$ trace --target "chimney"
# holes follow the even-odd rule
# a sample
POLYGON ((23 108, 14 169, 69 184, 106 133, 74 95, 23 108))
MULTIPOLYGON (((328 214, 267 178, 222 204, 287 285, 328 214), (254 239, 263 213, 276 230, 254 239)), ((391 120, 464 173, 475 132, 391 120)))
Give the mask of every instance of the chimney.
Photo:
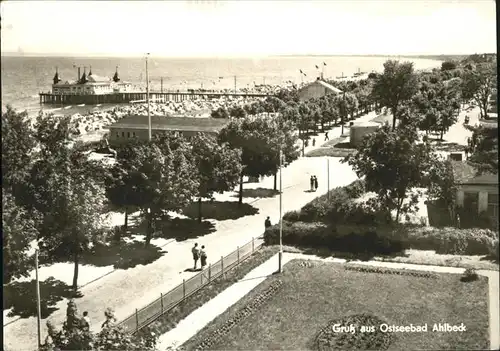
POLYGON ((80 68, 79 66, 78 69, 78 75, 77 82, 79 82, 81 78, 80 71, 81 73, 80 68))

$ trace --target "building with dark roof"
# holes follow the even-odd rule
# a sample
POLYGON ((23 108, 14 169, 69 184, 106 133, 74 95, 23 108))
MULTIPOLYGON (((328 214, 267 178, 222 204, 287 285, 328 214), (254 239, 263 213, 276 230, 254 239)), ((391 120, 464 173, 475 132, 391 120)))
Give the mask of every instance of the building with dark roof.
POLYGON ((457 206, 464 207, 472 206, 472 210, 477 209, 477 213, 486 212, 494 219, 498 221, 498 174, 487 173, 478 174, 477 169, 472 165, 467 162, 457 161, 451 161, 455 183, 458 187, 457 192, 457 206))
POLYGON ((305 86, 298 91, 299 100, 302 101, 310 100, 310 99, 323 97, 323 96, 331 94, 337 95, 344 92, 343 91, 322 80, 322 79, 318 77, 317 80, 305 86))
MULTIPOLYGON (((155 116, 151 116, 151 122, 152 138, 157 137, 162 134, 169 132, 175 132, 183 135, 187 137, 193 136, 197 133, 206 133, 215 135, 231 121, 228 119, 201 118, 191 117, 155 116)), ((120 143, 135 138, 148 140, 148 117, 141 115, 130 115, 109 126, 109 141, 112 143, 120 143)))

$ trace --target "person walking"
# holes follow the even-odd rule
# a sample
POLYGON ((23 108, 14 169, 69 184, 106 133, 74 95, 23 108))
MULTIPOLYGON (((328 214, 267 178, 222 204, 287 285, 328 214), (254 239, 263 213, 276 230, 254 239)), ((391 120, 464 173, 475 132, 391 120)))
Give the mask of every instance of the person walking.
POLYGON ((325 141, 329 140, 328 132, 329 131, 325 132, 325 141))
POLYGON ((314 191, 314 184, 315 184, 314 180, 314 176, 312 175, 311 174, 310 181, 310 190, 311 192, 314 191))
POLYGON ((318 187, 318 181, 316 176, 314 176, 314 191, 316 191, 318 187))
POLYGON ((315 138, 313 138, 312 141, 312 145, 314 148, 315 144, 315 138))
POLYGON ((270 218, 268 215, 267 217, 264 224, 265 226, 266 231, 267 229, 268 228, 272 225, 270 219, 270 218))
POLYGON ((201 266, 202 269, 206 266, 207 256, 205 249, 205 248, 204 244, 201 248, 200 252, 201 266))
POLYGON ((198 243, 195 243, 192 249, 192 253, 194 262, 194 270, 198 269, 197 268, 197 262, 200 256, 200 250, 198 248, 198 243))

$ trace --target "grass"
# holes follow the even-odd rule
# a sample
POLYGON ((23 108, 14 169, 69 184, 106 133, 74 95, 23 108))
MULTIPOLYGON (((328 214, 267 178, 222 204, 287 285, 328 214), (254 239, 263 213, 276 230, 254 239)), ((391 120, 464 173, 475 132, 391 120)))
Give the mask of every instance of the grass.
MULTIPOLYGON (((405 275, 383 274, 345 270, 340 264, 295 260, 285 265, 283 274, 270 277, 211 323, 183 346, 187 349, 194 349, 222 324, 247 306, 250 301, 268 288, 275 281, 280 279, 283 283, 278 293, 271 297, 255 312, 237 324, 212 347, 218 350, 262 350, 271 349, 294 350, 315 349, 315 337, 333 320, 341 320, 358 315, 370 316, 372 320, 381 321, 391 325, 428 324, 429 331, 425 333, 393 333, 389 350, 416 349, 487 349, 489 345, 488 318, 488 290, 487 279, 483 277, 476 281, 467 283, 460 282, 460 275, 438 274, 435 279, 405 275), (432 332, 433 323, 465 324, 466 332, 432 332)), ((358 331, 355 339, 367 335, 358 331)), ((330 334, 338 340, 341 335, 330 334)), ((346 338, 352 337, 344 334, 346 338)))
POLYGON ((158 335, 163 334, 176 327, 176 325, 194 311, 245 276, 251 271, 266 261, 271 257, 278 252, 279 248, 276 246, 263 247, 257 251, 238 266, 229 271, 222 277, 215 279, 211 283, 187 298, 184 303, 177 306, 149 326, 140 331, 139 333, 147 332, 152 330, 158 335))
MULTIPOLYGON (((369 259, 376 261, 423 265, 465 268, 473 268, 477 270, 485 270, 500 271, 499 264, 494 259, 483 256, 440 254, 427 250, 423 250, 407 249, 403 255, 395 256, 377 256, 369 259)), ((288 247, 286 252, 308 254, 315 255, 324 258, 331 257, 342 258, 355 261, 360 259, 353 255, 350 256, 346 253, 333 253, 325 248, 309 249, 304 249, 293 247, 288 247)))
POLYGON ((355 153, 357 151, 354 149, 343 149, 330 147, 328 148, 323 148, 323 147, 318 149, 312 150, 304 155, 307 157, 345 157, 355 153))

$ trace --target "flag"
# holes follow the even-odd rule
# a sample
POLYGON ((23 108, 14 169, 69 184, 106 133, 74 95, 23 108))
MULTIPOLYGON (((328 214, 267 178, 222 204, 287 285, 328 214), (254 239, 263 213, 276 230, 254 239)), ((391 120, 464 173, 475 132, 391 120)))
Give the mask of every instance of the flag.
POLYGON ((323 64, 324 66, 328 66, 327 65, 324 61, 323 64))
POLYGON ((316 69, 319 69, 318 65, 315 65, 316 69))
POLYGON ((219 79, 224 79, 224 77, 219 77, 219 79))
POLYGON ((303 74, 304 76, 308 76, 304 73, 303 74))
POLYGON ((301 69, 299 70, 301 74, 305 74, 304 73, 301 69))

